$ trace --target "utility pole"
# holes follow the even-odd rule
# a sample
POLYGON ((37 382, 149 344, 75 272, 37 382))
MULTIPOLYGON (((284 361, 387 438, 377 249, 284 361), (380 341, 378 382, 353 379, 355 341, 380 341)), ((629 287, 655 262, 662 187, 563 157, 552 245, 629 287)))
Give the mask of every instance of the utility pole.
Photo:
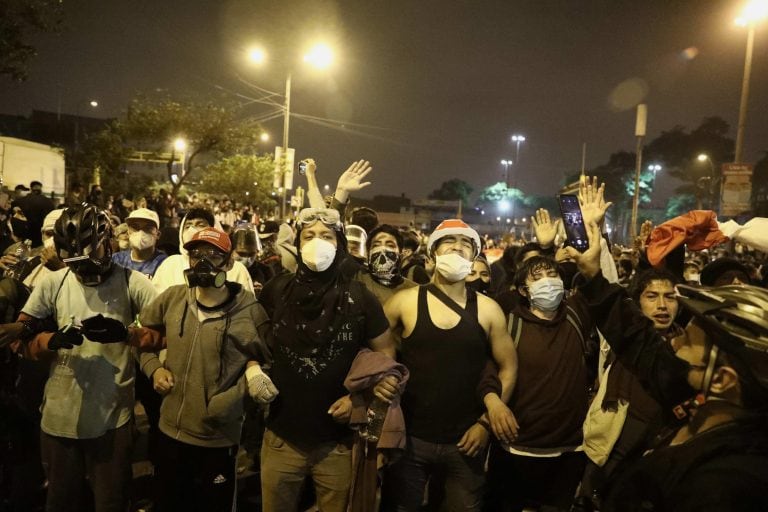
POLYGON ((633 240, 637 235, 637 222, 640 193, 640 177, 642 162, 643 139, 646 134, 647 114, 647 106, 644 104, 638 104, 637 111, 635 135, 637 139, 636 162, 634 185, 634 191, 630 232, 633 240))

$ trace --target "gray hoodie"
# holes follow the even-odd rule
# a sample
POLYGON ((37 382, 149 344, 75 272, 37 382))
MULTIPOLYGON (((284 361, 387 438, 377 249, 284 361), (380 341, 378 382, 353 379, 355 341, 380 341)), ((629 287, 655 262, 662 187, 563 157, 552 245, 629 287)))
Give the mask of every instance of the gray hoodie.
MULTIPOLYGON (((247 360, 255 360, 263 364, 268 362, 269 355, 263 336, 268 328, 268 318, 262 307, 250 292, 244 291, 240 285, 228 282, 227 286, 238 292, 234 300, 222 310, 204 311, 198 307, 193 289, 180 285, 170 287, 140 313, 141 326, 160 331, 167 339, 167 358, 164 365, 174 376, 175 385, 164 398, 161 407, 160 430, 167 435, 184 443, 206 447, 223 447, 239 444, 243 415, 243 402, 247 389, 244 373, 247 360)), ((142 371, 149 377, 163 365, 155 353, 143 353, 140 359, 142 371)))

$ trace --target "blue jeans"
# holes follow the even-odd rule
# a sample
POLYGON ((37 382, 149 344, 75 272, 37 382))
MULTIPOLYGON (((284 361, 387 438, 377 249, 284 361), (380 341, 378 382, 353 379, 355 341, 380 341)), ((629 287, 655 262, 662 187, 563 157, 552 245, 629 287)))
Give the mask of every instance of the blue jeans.
POLYGON ((460 452, 456 445, 451 443, 447 444, 433 443, 409 436, 407 442, 406 451, 403 457, 387 468, 382 489, 382 510, 402 512, 420 511, 428 479, 439 475, 445 478, 444 501, 441 510, 448 511, 481 511, 485 481, 484 468, 485 450, 474 457, 470 457, 460 452))

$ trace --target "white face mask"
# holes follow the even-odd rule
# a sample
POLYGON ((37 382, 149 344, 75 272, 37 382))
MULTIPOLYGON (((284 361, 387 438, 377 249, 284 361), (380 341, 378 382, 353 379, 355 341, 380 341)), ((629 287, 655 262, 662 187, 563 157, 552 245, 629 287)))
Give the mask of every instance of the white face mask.
POLYGON ((528 288, 529 298, 531 305, 543 311, 551 312, 557 310, 563 298, 564 292, 564 287, 563 282, 560 278, 544 277, 532 283, 528 288))
POLYGON ((50 237, 43 240, 43 244, 44 248, 54 249, 55 247, 54 237, 50 237))
POLYGON ((336 253, 336 247, 331 243, 325 240, 319 238, 315 238, 305 243, 301 249, 301 259, 311 271, 322 272, 328 269, 334 261, 336 253))
POLYGON ((131 247, 137 250, 144 250, 154 246, 156 238, 153 234, 142 231, 137 231, 129 235, 129 241, 131 247))
POLYGON ((456 282, 464 280, 471 270, 472 264, 471 262, 460 255, 455 253, 447 253, 449 254, 437 255, 436 258, 435 268, 444 278, 450 282, 456 282))

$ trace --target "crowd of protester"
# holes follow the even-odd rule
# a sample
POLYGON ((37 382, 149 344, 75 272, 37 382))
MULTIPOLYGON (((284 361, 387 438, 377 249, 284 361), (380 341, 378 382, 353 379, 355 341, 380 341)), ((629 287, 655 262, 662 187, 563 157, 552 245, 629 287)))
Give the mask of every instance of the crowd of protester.
POLYGON ((743 225, 718 222, 714 212, 694 211, 656 226, 644 222, 638 237, 625 247, 612 242, 601 230, 609 204, 597 179, 582 180, 578 197, 590 244, 582 253, 569 245, 559 220, 542 208, 532 217, 532 240, 482 235, 460 219, 446 219, 430 232, 379 223, 377 213, 369 208, 347 208, 350 196, 369 185, 370 163, 360 160, 340 175, 334 195, 324 198, 317 187, 315 163, 307 161, 308 206, 286 219, 268 218, 233 202, 193 196, 178 202, 164 189, 143 198, 105 197, 97 185, 87 191, 76 183, 58 208, 42 192, 44 184, 19 185, 3 207, 0 235, 1 390, 0 511, 235 511, 240 472, 259 474, 261 511, 573 510, 768 510, 768 329, 768 221, 757 218, 743 225), (150 495, 138 497, 132 490, 132 464, 136 450, 136 411, 144 411, 148 424, 146 455, 152 464, 150 495))

